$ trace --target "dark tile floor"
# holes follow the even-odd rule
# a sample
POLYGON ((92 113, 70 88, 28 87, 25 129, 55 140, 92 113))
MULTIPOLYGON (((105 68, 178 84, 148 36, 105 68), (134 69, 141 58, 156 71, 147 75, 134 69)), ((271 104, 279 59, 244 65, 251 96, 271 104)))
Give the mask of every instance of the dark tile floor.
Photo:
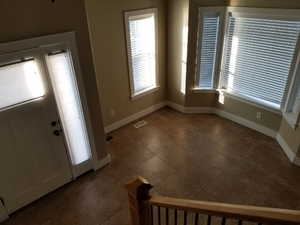
POLYGON ((275 140, 225 119, 212 115, 184 115, 167 108, 165 108, 145 117, 148 126, 137 129, 130 124, 112 133, 114 139, 107 145, 112 157, 112 163, 100 171, 88 173, 75 181, 46 196, 12 215, 10 220, 3 224, 8 225, 125 225, 129 224, 129 217, 127 201, 127 194, 123 186, 131 178, 136 175, 144 176, 155 186, 154 192, 164 195, 183 198, 284 208, 300 210, 300 169, 290 163, 275 140))

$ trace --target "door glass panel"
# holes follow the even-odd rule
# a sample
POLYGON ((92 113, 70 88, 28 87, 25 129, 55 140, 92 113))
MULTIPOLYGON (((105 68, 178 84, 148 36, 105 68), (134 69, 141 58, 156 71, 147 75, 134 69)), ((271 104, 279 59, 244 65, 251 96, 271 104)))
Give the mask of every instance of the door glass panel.
POLYGON ((47 58, 47 62, 49 67, 51 80, 54 88, 57 102, 60 113, 62 125, 64 129, 66 139, 71 159, 73 165, 77 165, 81 163, 90 159, 91 155, 90 147, 83 113, 74 72, 72 63, 70 55, 66 52, 62 52, 54 55, 49 55, 47 58))
POLYGON ((41 97, 45 95, 45 90, 42 79, 41 74, 38 68, 37 64, 34 59, 24 62, 20 62, 0 67, 0 109, 13 106, 41 97))

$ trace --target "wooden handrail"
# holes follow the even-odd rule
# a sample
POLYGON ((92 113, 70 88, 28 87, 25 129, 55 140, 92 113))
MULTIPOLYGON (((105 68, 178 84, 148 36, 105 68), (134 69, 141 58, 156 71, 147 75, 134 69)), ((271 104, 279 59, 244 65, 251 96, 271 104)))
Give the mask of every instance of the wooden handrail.
POLYGON ((215 216, 245 220, 255 222, 259 222, 269 224, 294 224, 300 225, 300 211, 292 210, 271 208, 232 204, 219 203, 215 202, 199 201, 182 199, 174 198, 159 196, 153 196, 148 200, 149 204, 166 208, 173 208, 175 209, 215 216))
POLYGON ((149 194, 150 190, 153 186, 145 179, 141 177, 137 177, 131 181, 126 185, 128 192, 130 209, 132 221, 132 225, 146 225, 153 224, 153 218, 152 211, 154 206, 161 208, 180 210, 188 212, 203 214, 210 216, 216 216, 224 218, 255 222, 259 224, 280 225, 300 225, 300 211, 293 210, 281 209, 262 207, 222 203, 190 200, 167 197, 159 196, 152 196, 149 194))

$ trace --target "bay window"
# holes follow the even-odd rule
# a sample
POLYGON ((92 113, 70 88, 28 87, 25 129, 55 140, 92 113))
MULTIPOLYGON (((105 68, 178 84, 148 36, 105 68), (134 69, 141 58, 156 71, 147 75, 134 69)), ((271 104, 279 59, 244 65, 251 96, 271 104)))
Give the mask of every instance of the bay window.
MULTIPOLYGON (((206 8, 200 8, 199 26, 201 29, 198 36, 197 61, 197 69, 195 82, 194 86, 203 89, 208 88, 212 89, 217 86, 220 91, 231 96, 277 111, 284 111, 288 110, 291 112, 300 111, 299 107, 300 85, 290 84, 294 76, 299 76, 294 72, 297 65, 296 60, 298 53, 298 46, 300 30, 300 20, 299 11, 295 10, 263 9, 228 7, 226 11, 226 19, 218 16, 219 10, 217 7, 214 15, 212 6, 206 12, 206 8), (221 23, 224 20, 224 34, 219 30, 222 30, 221 23), (219 60, 217 56, 218 51, 222 56, 219 60), (219 64, 220 66, 220 72, 216 71, 219 64), (222 50, 218 46, 223 45, 222 50), (285 106, 289 101, 289 107, 285 106), (218 35, 223 36, 218 39, 218 35)), ((294 82, 298 84, 300 80, 294 82)))

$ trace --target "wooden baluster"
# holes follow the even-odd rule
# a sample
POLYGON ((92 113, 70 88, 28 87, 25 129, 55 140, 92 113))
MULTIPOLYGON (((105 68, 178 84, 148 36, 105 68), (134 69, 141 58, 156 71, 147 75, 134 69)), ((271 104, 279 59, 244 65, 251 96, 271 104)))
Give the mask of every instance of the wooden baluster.
POLYGON ((126 188, 128 192, 129 203, 130 213, 131 215, 132 225, 149 225, 151 221, 151 218, 149 218, 151 213, 151 208, 149 204, 147 202, 151 197, 149 194, 150 189, 153 187, 147 180, 141 177, 137 177, 131 181, 126 184, 126 188))
POLYGON ((242 225, 243 221, 241 220, 239 220, 238 223, 238 225, 242 225))
POLYGON ((153 212, 153 205, 151 205, 150 208, 150 222, 151 220, 150 224, 153 225, 154 225, 153 212))
POLYGON ((158 207, 158 225, 161 225, 161 210, 159 206, 158 207))
POLYGON ((178 214, 177 209, 174 209, 175 213, 174 211, 174 225, 177 225, 177 220, 178 214))
POLYGON ((222 225, 226 225, 226 217, 222 217, 222 222, 221 223, 222 225))
POLYGON ((199 218, 199 214, 197 213, 195 213, 195 225, 198 225, 199 218))
POLYGON ((169 225, 169 210, 170 209, 166 208, 166 225, 169 225))
POLYGON ((187 211, 184 211, 184 225, 187 225, 187 211))
POLYGON ((207 225, 211 225, 211 216, 209 215, 208 214, 207 225))

